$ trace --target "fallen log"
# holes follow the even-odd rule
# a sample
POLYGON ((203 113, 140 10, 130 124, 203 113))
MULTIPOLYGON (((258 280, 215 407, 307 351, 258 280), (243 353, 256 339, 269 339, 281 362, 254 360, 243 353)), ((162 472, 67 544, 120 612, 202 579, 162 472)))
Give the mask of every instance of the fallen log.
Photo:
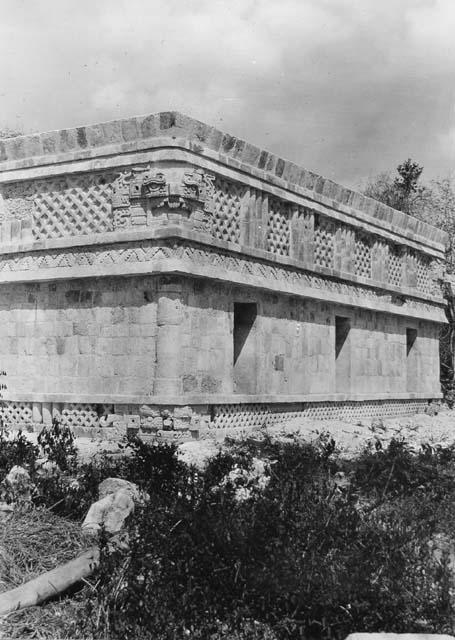
POLYGON ((75 559, 47 572, 12 590, 0 594, 0 616, 25 608, 41 604, 47 600, 63 593, 71 587, 92 574, 99 565, 100 549, 95 545, 75 559))

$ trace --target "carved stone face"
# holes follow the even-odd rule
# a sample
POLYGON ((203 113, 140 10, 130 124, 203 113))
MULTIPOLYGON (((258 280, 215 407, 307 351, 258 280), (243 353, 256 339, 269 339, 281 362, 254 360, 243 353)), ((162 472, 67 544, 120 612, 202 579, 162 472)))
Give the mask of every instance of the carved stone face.
MULTIPOLYGON (((116 228, 129 226, 132 209, 143 209, 145 215, 149 210, 153 217, 157 214, 164 214, 166 210, 179 211, 186 214, 187 218, 194 215, 196 226, 200 229, 202 221, 207 218, 203 213, 211 213, 213 209, 214 176, 199 170, 183 173, 175 179, 175 176, 169 176, 162 172, 153 172, 150 167, 131 170, 121 175, 115 184, 111 202, 114 215, 114 224, 116 228)), ((146 216, 143 224, 147 224, 146 216)))

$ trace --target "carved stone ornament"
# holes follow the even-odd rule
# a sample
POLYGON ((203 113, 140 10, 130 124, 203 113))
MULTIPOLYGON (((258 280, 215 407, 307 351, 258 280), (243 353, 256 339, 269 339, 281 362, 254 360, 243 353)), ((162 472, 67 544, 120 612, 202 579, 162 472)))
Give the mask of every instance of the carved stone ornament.
POLYGON ((111 200, 115 227, 127 226, 129 215, 133 218, 140 216, 140 210, 145 217, 146 211, 166 208, 174 210, 179 209, 191 213, 197 211, 208 213, 213 213, 214 176, 206 173, 199 169, 184 173, 180 182, 170 182, 163 172, 154 172, 149 168, 133 168, 132 170, 124 173, 120 176, 115 184, 111 200))

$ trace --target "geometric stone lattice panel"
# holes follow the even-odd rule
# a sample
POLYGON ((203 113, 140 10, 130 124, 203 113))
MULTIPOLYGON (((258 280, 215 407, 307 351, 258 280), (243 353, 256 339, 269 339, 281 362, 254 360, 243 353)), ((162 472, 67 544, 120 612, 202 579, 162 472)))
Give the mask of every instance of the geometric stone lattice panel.
POLYGON ((247 188, 242 184, 231 182, 217 175, 214 182, 213 203, 214 211, 212 217, 212 232, 215 238, 230 242, 239 243, 240 239, 240 219, 241 201, 247 188))
POLYGON ((297 403, 285 405, 260 403, 256 404, 234 404, 214 405, 212 409, 213 418, 210 426, 214 428, 233 428, 250 429, 268 426, 298 418, 306 418, 316 420, 326 420, 337 419, 352 422, 364 418, 380 418, 410 415, 423 411, 428 404, 428 400, 395 400, 385 400, 330 402, 315 402, 297 403))
POLYGON ((333 268, 334 262, 334 250, 335 228, 333 223, 328 219, 322 216, 315 215, 314 222, 314 262, 316 265, 328 268, 333 268))
POLYGON ((416 259, 417 263, 416 265, 417 273, 417 289, 424 293, 431 294, 433 287, 433 283, 430 276, 430 259, 427 257, 417 253, 416 259))
POLYGON ((400 249, 394 245, 389 245, 388 270, 388 283, 392 285, 397 287, 401 286, 402 278, 402 257, 400 249))
POLYGON ((73 403, 64 403, 61 413, 61 422, 63 426, 74 427, 78 426, 83 427, 99 427, 99 422, 98 405, 93 404, 73 403))
POLYGON ((270 405, 264 404, 223 404, 223 405, 213 405, 213 421, 211 426, 216 428, 235 427, 249 429, 262 427, 268 420, 270 416, 270 405))
POLYGON ((14 402, 2 401, 0 408, 0 415, 4 428, 13 427, 32 425, 32 403, 26 402, 14 402))
POLYGON ((273 198, 269 198, 269 212, 267 234, 267 244, 266 249, 271 252, 280 255, 289 256, 290 232, 288 206, 286 202, 273 198))
POLYGON ((93 233, 100 233, 113 230, 110 199, 113 183, 118 174, 110 173, 69 175, 12 184, 5 191, 5 200, 8 209, 15 210, 27 206, 32 217, 32 231, 35 239, 44 239, 75 235, 83 235, 93 233))
POLYGON ((368 236, 356 234, 355 245, 355 274, 361 276, 371 278, 371 244, 368 236))
MULTIPOLYGON (((60 424, 70 427, 82 427, 86 428, 95 427, 100 427, 100 416, 113 413, 114 405, 110 404, 68 403, 58 403, 51 405, 51 403, 45 403, 52 412, 54 417, 60 424)), ((33 402, 2 401, 0 405, 0 416, 3 420, 3 426, 17 429, 24 428, 31 426, 38 420, 38 424, 42 424, 42 411, 44 404, 40 403, 35 403, 39 410, 36 418, 33 414, 33 402)))

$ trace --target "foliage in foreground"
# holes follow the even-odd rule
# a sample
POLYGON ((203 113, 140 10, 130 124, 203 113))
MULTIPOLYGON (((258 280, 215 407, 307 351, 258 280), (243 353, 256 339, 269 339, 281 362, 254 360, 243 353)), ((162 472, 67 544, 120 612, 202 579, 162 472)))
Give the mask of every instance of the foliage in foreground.
POLYGON ((89 632, 99 638, 152 638, 163 640, 192 637, 221 639, 344 638, 350 631, 451 632, 452 606, 452 577, 446 552, 436 561, 429 544, 435 535, 453 531, 454 516, 453 497, 455 451, 424 449, 415 455, 403 442, 393 441, 388 448, 370 448, 354 461, 339 460, 330 441, 316 445, 263 443, 261 452, 270 462, 270 481, 263 491, 253 492, 249 499, 236 501, 234 487, 226 485, 219 489, 220 479, 236 465, 250 466, 255 447, 235 449, 214 459, 203 474, 178 463, 173 446, 148 447, 148 466, 143 466, 143 482, 151 488, 151 501, 130 523, 130 550, 104 556, 97 580, 97 596, 88 603, 89 632))
MULTIPOLYGON (((343 638, 351 631, 452 632, 454 585, 447 545, 436 559, 430 543, 450 538, 455 525, 455 449, 424 447, 416 454, 403 442, 394 440, 384 449, 377 441, 353 461, 338 457, 333 440, 323 438, 315 444, 261 442, 235 445, 212 460, 203 473, 180 462, 174 445, 148 445, 134 439, 128 443, 129 455, 114 461, 105 458, 90 464, 78 465, 71 437, 59 428, 41 438, 41 450, 20 437, 0 441, 0 481, 13 463, 27 466, 38 486, 34 503, 79 521, 96 495, 99 482, 112 474, 138 483, 151 496, 150 502, 136 513, 129 526, 129 548, 109 555, 103 547, 101 568, 86 593, 86 605, 79 599, 71 614, 79 617, 78 637, 172 640, 182 638, 250 640, 274 640, 301 638, 343 638), (58 460, 65 471, 57 478, 41 478, 35 462, 45 443, 50 459, 58 460), (239 491, 239 487, 257 463, 256 456, 266 461, 267 481, 239 491)), ((30 614, 25 612, 16 618, 25 626, 30 614)))

